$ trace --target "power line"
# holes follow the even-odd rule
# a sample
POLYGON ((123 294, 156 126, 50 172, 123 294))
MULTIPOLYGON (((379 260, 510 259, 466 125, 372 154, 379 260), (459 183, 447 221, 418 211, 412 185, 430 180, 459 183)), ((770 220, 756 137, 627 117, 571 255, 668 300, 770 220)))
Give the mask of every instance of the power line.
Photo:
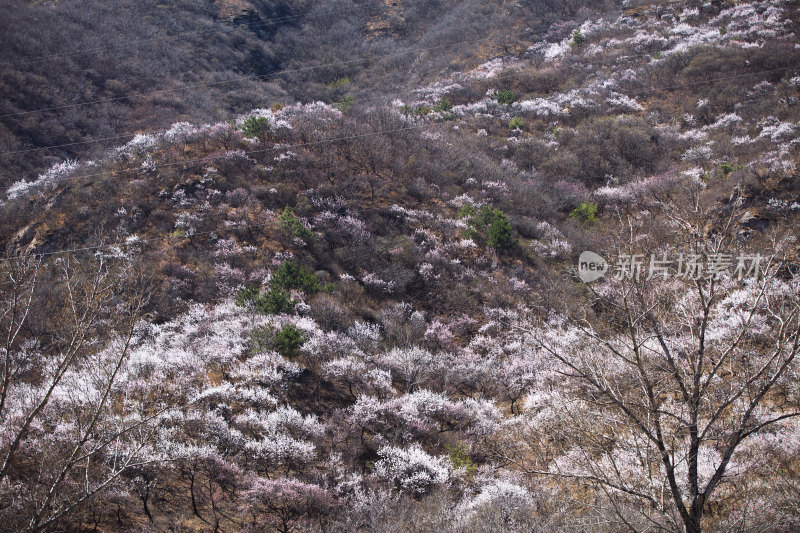
MULTIPOLYGON (((162 134, 169 130, 154 130, 154 131, 125 134, 109 137, 76 142, 3 152, 0 152, 0 156, 11 155, 71 146, 128 138, 132 138, 138 135, 149 135, 162 134)), ((694 82, 672 86, 648 89, 626 93, 628 96, 650 92, 657 90, 668 90, 672 89, 705 84, 711 81, 720 81, 750 76, 758 74, 763 74, 796 68, 800 68, 800 65, 792 66, 754 72, 726 77, 715 78, 698 82, 694 82)), ((514 72, 503 76, 496 76, 491 78, 479 79, 475 79, 475 81, 493 81, 517 77, 518 73, 514 72)), ((391 96, 386 94, 367 99, 357 95, 352 95, 357 98, 356 103, 360 103, 382 99, 391 96)), ((416 92, 420 92, 424 89, 416 89, 392 94, 391 97, 395 97, 399 95, 409 95, 416 92)), ((626 56, 626 58, 635 57, 652 57, 652 54, 641 54, 633 56, 626 56)), ((554 97, 540 98, 546 100, 553 100, 554 97)), ((375 94, 374 90, 363 94, 375 94)))
MULTIPOLYGON (((426 123, 424 124, 394 129, 313 141, 286 146, 267 148, 243 152, 247 155, 292 149, 324 144, 331 142, 353 140, 355 139, 421 129, 443 125, 443 123, 426 123)), ((649 89, 627 93, 627 95, 641 94, 661 90, 667 90, 707 83, 711 81, 720 81, 796 68, 800 68, 800 66, 791 66, 775 69, 771 69, 745 74, 714 78, 700 82, 695 82, 670 86, 658 87, 653 87, 649 89)), ((180 161, 155 165, 155 168, 160 168, 206 162, 212 161, 226 156, 226 154, 221 154, 198 159, 180 161)), ((107 245, 103 245, 99 247, 88 247, 62 250, 33 255, 53 255, 78 251, 90 250, 107 247, 119 246, 126 243, 115 243, 107 245)), ((105 171, 96 173, 71 176, 50 181, 49 184, 76 179, 94 177, 105 175, 112 175, 114 171, 105 171)), ((7 261, 12 260, 16 257, 9 255, 0 257, 0 261, 7 261)), ((149 242, 149 240, 139 240, 135 242, 149 242)), ((553 96, 542 100, 553 100, 553 96)), ((242 226, 245 230, 248 226, 242 226)), ((197 235, 203 233, 193 233, 197 235)))
MULTIPOLYGON (((93 104, 130 98, 142 97, 152 94, 159 94, 163 92, 174 92, 186 89, 242 81, 269 76, 276 76, 280 74, 310 70, 351 63, 366 60, 380 59, 397 55, 403 55, 416 52, 422 52, 447 47, 481 42, 491 38, 485 38, 472 41, 466 41, 433 47, 376 56, 369 56, 359 59, 335 62, 303 68, 282 70, 268 74, 218 82, 213 82, 205 84, 195 84, 173 89, 158 90, 148 93, 143 93, 136 95, 130 95, 108 99, 39 109, 4 115, 0 115, 1 118, 52 110, 93 104)), ((0 152, 0 156, 17 154, 63 147, 79 145, 131 137, 141 134, 153 134, 162 133, 168 130, 157 130, 153 131, 118 135, 104 138, 73 142, 12 151, 0 152)), ((395 94, 409 94, 419 89, 401 93, 395 94)), ((546 24, 537 28, 537 30, 547 28, 546 24)), ((371 94, 375 91, 371 91, 367 94, 371 94)))
MULTIPOLYGON (((164 132, 168 130, 157 130, 155 131, 134 133, 132 134, 124 134, 110 137, 80 141, 12 151, 0 152, 0 156, 17 154, 63 147, 79 145, 131 137, 141 134, 156 134, 164 132)), ((0 118, 55 109, 59 109, 63 107, 72 107, 107 101, 139 97, 162 92, 162 91, 156 91, 152 93, 145 93, 120 97, 109 100, 100 100, 93 102, 74 104, 67 106, 60 106, 22 112, 14 114, 0 115, 0 118)), ((281 71, 261 76, 273 76, 287 72, 293 72, 303 70, 308 70, 350 63, 353 60, 331 63, 307 68, 281 71)), ((245 78, 242 80, 230 80, 219 82, 215 82, 208 84, 200 84, 183 87, 189 88, 240 81, 244 81, 252 78, 245 78)), ((641 57, 652 57, 652 54, 637 54, 626 56, 624 58, 641 57)), ((442 45, 445 46, 455 46, 459 44, 471 44, 485 40, 481 39, 476 41, 469 41, 465 43, 455 43, 451 45, 442 45)), ((498 76, 490 79, 495 80, 513 77, 515 73, 505 76, 498 76)), ((374 56, 363 59, 373 59, 385 57, 390 57, 396 54, 388 54, 384 56, 374 56)), ((163 90, 165 92, 172 92, 184 89, 182 88, 163 90)), ((409 94, 420 90, 416 89, 407 92, 394 94, 409 94)), ((541 27, 537 27, 536 30, 542 29, 548 26, 543 24, 541 27)), ((421 49, 416 51, 425 51, 430 49, 421 49)), ((413 53, 414 51, 408 51, 402 53, 413 53)))
MULTIPOLYGON (((140 132, 131 134, 125 134, 109 137, 76 142, 32 148, 5 152, 0 152, 0 156, 32 152, 51 149, 90 143, 129 138, 133 138, 137 135, 156 135, 166 133, 167 129, 140 132)), ((425 89, 412 89, 412 90, 389 94, 382 94, 369 98, 364 98, 364 96, 376 94, 376 91, 368 91, 361 94, 349 95, 354 97, 356 104, 387 99, 401 95, 410 95, 416 92, 420 92, 425 89)), ((492 80, 500 80, 515 77, 516 73, 493 77, 492 80)))
MULTIPOLYGON (((283 150, 290 150, 296 148, 300 148, 333 142, 343 140, 349 140, 366 137, 409 130, 418 129, 426 125, 414 126, 356 135, 313 141, 286 146, 265 148, 257 150, 244 151, 243 154, 247 156, 254 154, 283 150)), ((226 153, 217 155, 196 159, 178 161, 154 165, 154 168, 161 168, 208 162, 227 157, 226 153)), ((104 171, 100 172, 66 177, 49 181, 48 184, 56 183, 78 179, 113 175, 115 171, 104 171)))
MULTIPOLYGON (((190 239, 195 236, 200 235, 207 235, 214 234, 226 231, 232 231, 242 229, 248 229, 266 226, 273 222, 262 222, 264 223, 232 225, 218 227, 213 230, 210 230, 183 235, 166 234, 146 239, 136 238, 131 240, 121 241, 100 245, 58 250, 50 252, 43 252, 31 254, 36 257, 45 257, 64 254, 97 250, 150 243, 172 238, 179 239, 190 239)), ((7 262, 15 259, 19 256, 8 255, 0 257, 0 262, 7 262)))
MULTIPOLYGON (((339 141, 343 141, 415 130, 445 125, 441 123, 425 124, 387 130, 314 141, 292 145, 287 147, 273 148, 251 151, 245 154, 261 153, 286 149, 290 149, 339 141)), ((158 241, 167 238, 177 238, 173 233, 147 239, 137 239, 131 242, 123 241, 101 245, 58 250, 50 252, 35 253, 31 255, 42 257, 84 251, 88 251, 158 241)), ((227 226, 203 232, 194 232, 190 235, 182 236, 186 238, 234 229, 245 229, 263 226, 270 223, 259 223, 261 224, 234 226, 227 226)), ((187 163, 207 161, 225 157, 225 154, 186 162, 187 163)), ((18 256, 10 255, 0 256, 0 262, 15 260, 18 256)))
MULTIPOLYGON (((114 42, 113 47, 121 44, 144 43, 169 40, 181 37, 194 36, 202 36, 214 33, 222 28, 228 28, 234 30, 241 28, 252 30, 264 25, 284 22, 305 17, 340 14, 363 10, 361 5, 337 11, 333 10, 315 12, 311 11, 304 13, 260 20, 245 24, 194 31, 180 32, 168 35, 161 35, 145 39, 134 39, 119 43, 114 42)), ((106 50, 111 47, 98 46, 90 48, 79 48, 60 54, 52 54, 44 55, 22 61, 6 63, 11 66, 19 66, 42 62, 54 59, 70 57, 82 53, 106 50)), ((382 3, 378 0, 375 5, 382 3)), ((367 7, 370 7, 368 2, 367 7)))
MULTIPOLYGON (((432 124, 422 124, 424 125, 370 133, 302 143, 285 147, 259 149, 244 152, 245 155, 255 154, 287 149, 299 148, 344 140, 348 140, 404 131, 420 129, 432 124)), ((640 91, 635 91, 623 94, 627 96, 663 90, 667 90, 707 83, 711 81, 720 81, 796 68, 800 68, 800 65, 775 69, 771 69, 745 74, 714 78, 704 81, 670 86, 656 87, 640 91)), ((154 168, 161 168, 207 162, 226 157, 225 153, 198 159, 179 161, 154 165, 154 168)), ((68 176, 58 179, 50 180, 47 185, 79 179, 113 175, 114 171, 104 171, 95 173, 68 176)), ((553 100, 557 97, 548 97, 541 100, 553 100)), ((12 215, 12 218, 23 218, 19 215, 12 215)), ((514 73, 505 77, 514 77, 514 73)), ((496 77, 491 80, 499 79, 504 77, 496 77)))
MULTIPOLYGON (((275 147, 249 151, 243 153, 246 155, 284 150, 288 150, 340 141, 345 141, 382 135, 385 135, 407 131, 417 130, 445 125, 442 123, 428 123, 418 125, 366 133, 312 141, 287 146, 275 147)), ((176 166, 177 165, 207 162, 226 157, 226 153, 214 156, 210 156, 205 158, 163 164, 156 167, 176 166)), ((93 174, 89 174, 77 176, 71 176, 58 180, 54 180, 48 183, 53 183, 65 181, 78 178, 93 177, 104 175, 112 175, 113 171, 107 171, 93 174)), ((51 255, 59 253, 66 253, 70 251, 80 251, 85 249, 78 248, 76 249, 66 250, 46 253, 45 255, 51 255)), ((15 258, 14 256, 0 256, 0 261, 7 261, 15 258)), ((112 244, 103 246, 112 246, 119 243, 112 244)))
MULTIPOLYGON (((378 59, 418 52, 422 52, 468 44, 474 44, 492 39, 487 37, 471 41, 465 41, 443 45, 377 56, 370 56, 353 60, 335 62, 324 65, 281 71, 267 75, 250 77, 243 79, 250 79, 276 75, 287 72, 303 71, 344 64, 371 59, 378 59)), ((91 140, 52 146, 0 153, 0 155, 8 155, 18 153, 25 153, 42 149, 46 149, 95 142, 100 142, 103 140, 112 140, 132 136, 130 135, 120 135, 97 140, 91 140)), ((242 81, 240 80, 227 80, 229 81, 217 82, 209 84, 198 84, 170 90, 157 91, 135 95, 116 98, 111 100, 117 100, 150 94, 156 94, 164 92, 171 92, 188 88, 226 83, 233 81, 242 81)), ((106 174, 108 173, 97 173, 91 174, 72 176, 61 179, 49 181, 52 183, 85 177, 91 177, 106 174)), ((102 101, 97 101, 58 107, 49 109, 55 109, 65 107, 72 107, 96 103, 102 101)), ((22 113, 7 115, 0 115, 0 118, 21 114, 37 112, 37 110, 22 113)), ((418 90, 409 91, 407 94, 420 91, 418 90)), ((507 76, 511 77, 515 75, 513 73, 507 76)), ((542 29, 547 25, 541 25, 542 29)))
MULTIPOLYGON (((115 136, 63 144, 46 146, 19 150, 4 152, 0 152, 0 156, 24 153, 76 145, 93 143, 119 139, 132 138, 138 135, 156 135, 166 133, 168 129, 164 129, 115 136)), ((382 94, 369 98, 364 98, 364 96, 376 94, 376 91, 368 91, 361 94, 350 95, 356 99, 354 103, 359 104, 366 102, 381 100, 394 97, 401 95, 410 95, 416 92, 420 92, 420 89, 412 89, 412 90, 389 94, 382 94)), ((503 79, 513 77, 517 74, 511 74, 504 76, 499 76, 492 79, 503 79)))
MULTIPOLYGON (((644 94, 660 90, 670 90, 698 85, 706 84, 712 81, 722 81, 792 69, 799 69, 800 65, 777 68, 730 76, 713 78, 706 80, 668 86, 657 87, 624 93, 618 93, 628 96, 644 94)), ((85 141, 5 152, 0 152, 0 156, 23 153, 88 143, 134 137, 138 135, 151 135, 162 134, 169 130, 156 130, 154 131, 122 135, 98 139, 93 139, 85 141)), ((354 94, 355 104, 378 100, 399 95, 408 95, 418 92, 424 91, 424 88, 386 95, 385 94, 366 99, 354 94)), ((517 77, 518 73, 514 72, 503 76, 499 76, 483 79, 477 79, 474 81, 493 81, 517 77)), ((555 101, 557 97, 541 97, 540 100, 555 101)), ((363 94, 375 94, 374 90, 363 94)))
POLYGON ((477 43, 491 40, 491 36, 475 40, 465 41, 430 47, 420 48, 387 54, 361 57, 350 60, 333 62, 320 65, 291 69, 286 69, 267 74, 251 76, 243 76, 236 79, 186 85, 170 89, 164 89, 130 95, 51 107, 0 115, 0 118, 19 116, 48 111, 80 107, 116 101, 128 100, 134 98, 140 98, 148 96, 172 93, 202 87, 207 87, 273 77, 283 74, 302 72, 365 61, 372 61, 387 58, 442 49, 450 47, 477 43))
MULTIPOLYGON (((0 156, 11 155, 58 148, 87 144, 119 139, 136 137, 137 133, 132 134, 124 134, 115 136, 68 143, 25 149, 4 152, 0 152, 0 156)), ((145 134, 149 135, 165 133, 168 130, 156 130, 140 134, 145 134)))

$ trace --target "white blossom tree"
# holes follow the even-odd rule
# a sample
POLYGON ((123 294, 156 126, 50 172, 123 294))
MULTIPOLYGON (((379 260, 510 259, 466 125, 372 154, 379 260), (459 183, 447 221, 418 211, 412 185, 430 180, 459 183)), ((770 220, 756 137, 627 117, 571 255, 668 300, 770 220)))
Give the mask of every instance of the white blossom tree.
MULTIPOLYGON (((699 200, 687 208, 695 217, 666 208, 671 225, 688 238, 676 244, 704 261, 706 271, 697 276, 673 272, 668 277, 622 272, 593 287, 593 298, 585 308, 537 319, 520 319, 515 326, 525 333, 531 359, 539 361, 539 379, 524 414, 508 426, 526 444, 498 454, 533 474, 543 474, 588 484, 607 502, 619 528, 677 530, 696 533, 712 525, 708 510, 721 502, 741 504, 734 481, 749 474, 746 448, 754 439, 796 426, 784 424, 800 414, 797 377, 800 346, 800 279, 788 253, 792 238, 760 242, 771 252, 760 260, 754 251, 737 259, 758 267, 740 275, 733 246, 734 215, 718 223, 717 233, 709 233, 710 218, 699 200), (710 272, 710 263, 721 258, 730 262, 727 272, 710 272)), ((635 242, 636 229, 632 221, 630 242, 635 242)))
POLYGON ((18 258, 1 267, 3 308, 0 319, 4 333, 0 447, 0 493, 6 504, 0 512, 7 525, 19 530, 36 531, 48 528, 115 483, 129 469, 158 460, 151 452, 155 428, 165 409, 157 405, 144 405, 128 395, 125 379, 130 352, 139 335, 138 321, 148 301, 147 281, 133 275, 124 264, 99 256, 86 260, 64 257, 45 267, 36 259, 18 258), (44 286, 43 272, 50 283, 44 286))
POLYGON ((395 484, 402 490, 415 494, 423 494, 429 491, 433 486, 445 483, 451 478, 452 465, 444 458, 432 456, 426 452, 417 444, 413 444, 407 448, 388 446, 381 448, 377 453, 382 459, 375 464, 375 472, 382 478, 395 484))

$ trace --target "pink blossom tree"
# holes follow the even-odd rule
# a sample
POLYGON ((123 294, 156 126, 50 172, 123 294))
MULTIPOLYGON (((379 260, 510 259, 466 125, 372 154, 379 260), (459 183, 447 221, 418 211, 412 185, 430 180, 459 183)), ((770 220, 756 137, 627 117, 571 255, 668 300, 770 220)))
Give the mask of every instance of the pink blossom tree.
POLYGON ((331 511, 334 502, 329 492, 320 486, 288 478, 269 479, 261 478, 255 478, 248 489, 244 492, 245 508, 250 517, 250 531, 262 531, 266 528, 283 533, 290 533, 300 528, 304 520, 311 516, 321 516, 331 511))

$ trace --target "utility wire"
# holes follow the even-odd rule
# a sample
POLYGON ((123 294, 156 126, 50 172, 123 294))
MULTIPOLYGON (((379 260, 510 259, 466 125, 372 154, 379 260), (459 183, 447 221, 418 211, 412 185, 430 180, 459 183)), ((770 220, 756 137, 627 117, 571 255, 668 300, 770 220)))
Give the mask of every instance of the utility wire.
MULTIPOLYGON (((669 86, 653 87, 637 91, 632 91, 624 93, 617 93, 625 96, 634 96, 662 90, 672 90, 699 85, 707 84, 713 81, 723 81, 793 69, 800 69, 800 65, 757 71, 749 73, 713 78, 706 80, 669 86)), ((0 152, 0 156, 13 154, 24 153, 67 146, 127 138, 132 138, 138 135, 153 135, 162 134, 169 130, 156 130, 154 131, 132 134, 128 134, 59 145, 47 146, 7 152, 0 152)), ((422 88, 388 95, 384 94, 365 99, 358 95, 353 95, 355 99, 355 104, 395 97, 399 95, 410 95, 426 90, 422 88)), ((477 78, 473 81, 493 81, 517 77, 518 73, 514 72, 503 76, 499 76, 483 79, 477 78)), ((556 101, 556 96, 540 97, 539 100, 550 101, 556 101)), ((375 94, 374 90, 365 93, 365 95, 375 94)), ((91 175, 81 175, 74 178, 86 177, 91 175)))
MULTIPOLYGON (((168 129, 128 134, 123 134, 115 136, 76 142, 10 151, 0 152, 0 156, 11 155, 71 146, 135 137, 137 135, 151 135, 164 134, 168 129)), ((692 82, 678 85, 646 89, 641 91, 627 92, 628 96, 647 93, 657 90, 669 90, 697 85, 707 84, 712 81, 723 81, 760 74, 765 74, 790 69, 799 69, 800 65, 796 65, 768 70, 764 70, 743 74, 717 78, 696 82, 692 82)), ((377 91, 369 91, 359 95, 352 95, 356 100, 356 104, 404 95, 408 95, 424 91, 425 88, 394 93, 390 95, 384 94, 365 99, 363 95, 374 95, 377 91)), ((517 71, 506 75, 487 78, 475 78, 471 81, 495 81, 517 77, 517 71)), ((626 56, 626 58, 635 57, 653 57, 650 53, 634 56, 626 56)), ((543 97, 542 100, 553 100, 555 97, 543 97)))
POLYGON ((80 107, 110 102, 127 100, 155 95, 167 94, 202 87, 207 87, 273 77, 283 74, 305 72, 318 69, 367 61, 373 61, 386 58, 433 51, 460 45, 475 44, 493 39, 490 36, 480 39, 459 42, 380 55, 366 56, 350 60, 333 62, 320 65, 290 69, 286 69, 267 74, 250 76, 243 76, 233 79, 219 81, 185 85, 170 89, 164 89, 117 97, 51 107, 0 115, 0 118, 19 116, 48 111, 80 107))
MULTIPOLYGON (((157 41, 166 41, 182 37, 195 36, 200 37, 214 33, 224 28, 234 31, 241 28, 251 30, 270 24, 286 22, 300 18, 326 15, 330 16, 359 11, 365 11, 362 6, 354 6, 354 7, 337 11, 333 10, 315 12, 311 11, 304 13, 260 20, 245 24, 229 26, 222 26, 203 30, 180 32, 167 35, 161 35, 145 39, 133 39, 122 42, 115 42, 109 47, 100 46, 89 48, 77 48, 64 53, 44 55, 24 60, 6 63, 11 66, 19 66, 37 63, 55 59, 66 58, 83 53, 107 50, 113 46, 135 43, 139 44, 157 41)), ((367 7, 375 7, 383 2, 378 1, 372 6, 367 3, 367 7)))
MULTIPOLYGON (((422 129, 445 125, 445 123, 427 123, 419 125, 367 133, 314 141, 276 148, 274 147, 265 149, 246 152, 246 154, 263 153, 272 151, 285 150, 340 141, 346 141, 369 137, 422 129)), ((175 238, 171 233, 164 236, 147 239, 141 239, 128 243, 123 241, 104 245, 66 249, 32 254, 36 256, 47 256, 84 251, 94 250, 125 245, 129 245, 158 240, 165 238, 175 238)), ((172 166, 177 164, 207 162, 226 156, 222 155, 182 162, 170 163, 162 166, 172 166)), ((0 262, 14 260, 17 256, 10 254, 0 257, 0 262)), ((225 229, 221 229, 194 233, 190 236, 211 233, 225 229)), ((250 227, 258 227, 259 225, 252 226, 242 225, 241 230, 250 227)))
MULTIPOLYGON (((394 129, 313 141, 286 146, 268 148, 244 152, 245 155, 298 148, 324 144, 332 142, 352 140, 407 131, 423 129, 435 126, 445 125, 447 123, 427 123, 419 125, 394 129)), ((714 78, 700 82, 696 82, 660 87, 653 87, 649 89, 627 93, 627 95, 643 94, 659 90, 668 90, 708 83, 712 81, 720 81, 785 70, 800 68, 800 66, 792 66, 775 69, 771 69, 745 74, 714 78)), ((202 158, 154 165, 158 168, 207 162, 227 156, 224 154, 202 158)), ((130 244, 122 242, 93 247, 75 248, 33 255, 52 255, 105 248, 130 244)), ((114 171, 105 171, 96 173, 71 176, 51 181, 47 184, 75 179, 94 177, 105 175, 112 175, 114 171)), ((0 256, 2 262, 13 260, 16 257, 12 255, 0 256)), ((140 243, 159 239, 164 237, 159 237, 151 239, 134 241, 140 243)), ((251 226, 240 226, 243 230, 251 226)), ((553 100, 553 97, 542 99, 544 100, 553 100)), ((192 235, 203 234, 199 232, 192 235)))
MULTIPOLYGON (((50 252, 43 252, 31 254, 33 256, 42 258, 50 256, 89 251, 95 251, 105 249, 136 245, 172 239, 190 239, 198 235, 209 235, 229 231, 262 227, 272 224, 272 221, 268 222, 249 224, 234 224, 218 227, 212 230, 202 231, 184 235, 166 234, 145 239, 139 238, 100 245, 58 250, 50 252)), ((8 255, 0 258, 0 262, 7 262, 16 259, 18 256, 8 255)))
MULTIPOLYGON (((158 135, 168 132, 166 129, 129 134, 124 134, 116 136, 62 144, 4 152, 0 152, 0 156, 32 152, 37 151, 98 142, 121 139, 130 139, 138 135, 158 135)), ((355 98, 354 104, 361 104, 368 102, 384 100, 401 96, 405 96, 424 91, 424 89, 412 89, 412 90, 388 94, 376 94, 378 91, 369 91, 359 94, 347 94, 355 98), (369 98, 363 98, 370 95, 375 95, 369 98)), ((516 77, 516 73, 493 77, 492 80, 499 80, 516 77)), ((246 115, 246 113, 241 114, 246 115)))
MULTIPOLYGON (((282 150, 290 150, 296 148, 300 148, 333 142, 343 140, 349 140, 372 136, 377 136, 386 133, 393 133, 403 131, 418 129, 425 126, 425 124, 418 126, 414 126, 356 135, 311 141, 292 145, 266 148, 255 150, 243 151, 244 156, 282 150)), ((197 159, 184 160, 158 164, 153 166, 153 168, 162 168, 208 162, 227 157, 227 154, 220 154, 197 159)), ((116 171, 101 171, 99 172, 65 177, 48 181, 47 184, 58 183, 75 179, 90 178, 102 176, 112 176, 116 171)))

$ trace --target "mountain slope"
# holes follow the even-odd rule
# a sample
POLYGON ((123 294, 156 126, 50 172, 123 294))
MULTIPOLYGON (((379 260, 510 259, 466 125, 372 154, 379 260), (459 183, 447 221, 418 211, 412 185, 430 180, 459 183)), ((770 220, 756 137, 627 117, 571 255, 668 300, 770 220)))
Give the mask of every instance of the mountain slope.
MULTIPOLYGON (((300 4, 232 2, 180 6, 177 29, 199 28, 208 34, 173 49, 156 46, 145 54, 165 54, 162 75, 136 64, 121 77, 102 72, 78 100, 66 89, 38 95, 30 81, 50 67, 9 69, 6 90, 27 89, 3 100, 4 114, 33 108, 180 87, 177 71, 192 67, 198 86, 234 75, 286 71, 270 83, 252 80, 237 92, 209 85, 180 97, 152 94, 141 103, 109 104, 96 113, 125 113, 108 136, 164 125, 164 130, 108 141, 112 147, 19 179, 14 163, 36 168, 47 161, 22 155, 10 165, 0 209, 2 324, 5 362, 0 482, 2 530, 506 531, 728 530, 786 531, 797 527, 798 264, 800 59, 797 2, 591 4, 564 2, 430 2, 300 4), (585 284, 577 274, 579 254, 588 249, 614 263, 602 281, 585 284), (356 9, 355 20, 322 16, 323 8, 356 9), (665 256, 679 262, 669 270, 653 270, 665 256), (746 268, 763 255, 762 271, 746 268), (264 30, 267 17, 285 19, 264 30)), ((96 25, 170 7, 99 5, 96 25)), ((78 108, 48 115, 53 122, 27 124, 36 135, 93 115, 78 108)), ((25 141, 21 115, 3 117, 12 149, 59 140, 25 141)), ((20 26, 32 12, 72 13, 77 3, 17 6, 20 26)), ((93 74, 78 71, 86 56, 48 78, 80 85, 93 74)), ((169 19, 159 17, 136 27, 149 36, 169 19)), ((97 135, 92 123, 83 130, 65 125, 63 135, 97 135)), ((12 53, 35 59, 21 43, 12 53)))

